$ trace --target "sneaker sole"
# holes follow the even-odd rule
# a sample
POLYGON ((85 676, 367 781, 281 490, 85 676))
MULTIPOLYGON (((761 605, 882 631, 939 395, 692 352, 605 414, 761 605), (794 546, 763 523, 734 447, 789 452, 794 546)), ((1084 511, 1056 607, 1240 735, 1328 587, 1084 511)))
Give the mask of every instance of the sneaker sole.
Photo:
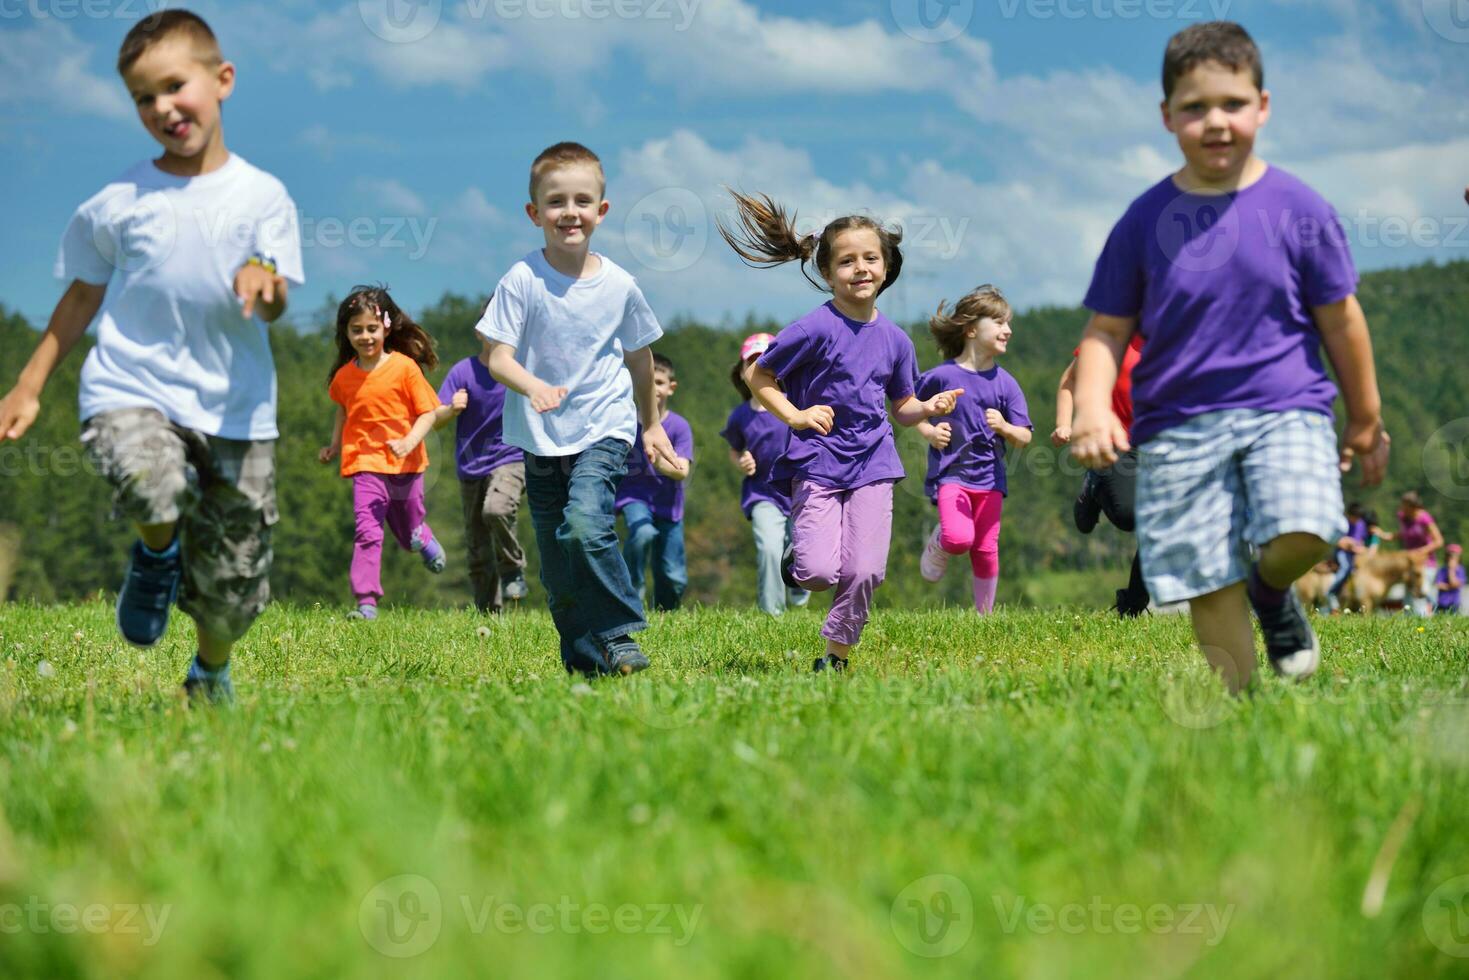
MULTIPOLYGON (((153 640, 145 642, 134 639, 127 634, 123 628, 121 621, 121 606, 122 594, 120 591, 114 606, 115 624, 119 633, 128 644, 140 649, 149 649, 155 647, 163 638, 166 634, 171 615, 165 618, 162 631, 153 640)), ((170 608, 176 600, 177 591, 175 591, 174 599, 170 601, 170 608)))
POLYGON ((1313 630, 1313 646, 1280 658, 1270 658, 1272 668, 1277 675, 1294 680, 1303 680, 1312 676, 1318 670, 1320 663, 1320 647, 1313 630))

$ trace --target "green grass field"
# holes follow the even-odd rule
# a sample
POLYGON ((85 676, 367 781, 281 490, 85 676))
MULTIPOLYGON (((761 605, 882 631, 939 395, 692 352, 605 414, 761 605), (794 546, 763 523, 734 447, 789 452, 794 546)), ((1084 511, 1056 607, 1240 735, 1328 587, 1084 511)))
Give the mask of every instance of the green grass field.
POLYGON ((376 624, 346 624, 335 611, 274 606, 237 649, 234 709, 189 712, 173 696, 192 648, 185 619, 151 652, 124 647, 103 605, 0 608, 0 977, 650 976, 1345 977, 1469 976, 1469 637, 1461 621, 1345 618, 1318 622, 1327 655, 1321 675, 1295 689, 1268 678, 1255 698, 1233 703, 1214 696, 1182 616, 1121 623, 1100 613, 880 613, 872 620, 848 677, 812 676, 818 614, 770 620, 731 610, 696 610, 656 619, 644 639, 655 669, 637 677, 586 684, 563 676, 547 617, 525 612, 486 627, 471 614, 391 611, 376 624))

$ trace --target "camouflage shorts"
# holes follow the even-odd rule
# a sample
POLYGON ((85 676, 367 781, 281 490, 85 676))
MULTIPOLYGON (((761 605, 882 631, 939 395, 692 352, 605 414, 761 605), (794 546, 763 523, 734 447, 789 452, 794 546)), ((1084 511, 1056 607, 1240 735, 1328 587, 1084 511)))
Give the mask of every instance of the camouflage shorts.
POLYGON ((84 421, 80 438, 88 454, 114 489, 114 517, 124 517, 141 525, 178 523, 184 569, 178 606, 214 637, 232 640, 242 636, 269 601, 269 573, 272 560, 271 529, 278 519, 275 490, 274 441, 243 441, 214 437, 173 424, 157 409, 131 408, 101 413, 84 421))

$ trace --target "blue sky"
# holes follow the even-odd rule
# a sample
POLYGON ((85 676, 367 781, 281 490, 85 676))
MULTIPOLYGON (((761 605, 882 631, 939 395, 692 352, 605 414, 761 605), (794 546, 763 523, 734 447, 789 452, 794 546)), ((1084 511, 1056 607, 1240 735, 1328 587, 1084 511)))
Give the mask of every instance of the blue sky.
MULTIPOLYGON (((279 0, 273 3, 190 4, 213 24, 240 78, 225 111, 227 146, 285 180, 303 215, 308 285, 292 297, 297 318, 360 281, 386 281, 410 308, 452 291, 487 293, 511 262, 541 241, 522 213, 529 161, 549 142, 576 138, 603 156, 613 208, 593 244, 637 275, 658 314, 719 321, 752 313, 790 320, 820 300, 793 268, 757 272, 741 266, 712 231, 712 218, 729 207, 723 184, 770 193, 814 221, 857 210, 903 224, 908 238, 904 278, 880 305, 891 315, 910 317, 984 280, 999 283, 1019 305, 1080 302, 1099 245, 1127 202, 1176 166, 1177 149, 1157 118, 1159 60, 1168 36, 1190 23, 1219 16, 1244 22, 1261 44, 1275 110, 1259 146, 1263 156, 1311 181, 1342 213, 1362 269, 1469 256, 1469 99, 1469 0, 979 0, 890 0, 789 4, 733 0, 279 0)), ((75 206, 155 147, 137 122, 111 66, 123 33, 159 0, 0 0, 0 160, 8 176, 6 233, 0 241, 0 301, 42 323, 62 288, 50 277, 57 241, 75 206)))

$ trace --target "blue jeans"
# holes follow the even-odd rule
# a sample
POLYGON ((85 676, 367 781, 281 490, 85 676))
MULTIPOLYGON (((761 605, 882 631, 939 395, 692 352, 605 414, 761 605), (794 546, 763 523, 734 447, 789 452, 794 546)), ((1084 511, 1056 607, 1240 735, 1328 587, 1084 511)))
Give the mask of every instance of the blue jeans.
POLYGON ((687 585, 687 573, 682 521, 673 521, 655 517, 649 507, 641 502, 629 502, 623 507, 622 514, 628 532, 623 551, 633 590, 641 597, 643 593, 644 574, 651 552, 654 608, 660 611, 670 611, 677 608, 687 585))
POLYGON ((788 589, 783 582, 780 566, 790 535, 790 520, 775 504, 762 500, 754 504, 750 513, 757 555, 757 604, 761 611, 771 615, 782 615, 787 605, 805 606, 811 594, 803 589, 788 589))
POLYGON ((615 489, 625 473, 630 444, 609 436, 577 454, 551 458, 525 453, 527 499, 540 555, 540 576, 548 597, 548 607, 560 636, 562 661, 568 671, 605 672, 610 668, 596 640, 607 640, 647 628, 639 595, 632 585, 618 547, 614 511, 615 489))

